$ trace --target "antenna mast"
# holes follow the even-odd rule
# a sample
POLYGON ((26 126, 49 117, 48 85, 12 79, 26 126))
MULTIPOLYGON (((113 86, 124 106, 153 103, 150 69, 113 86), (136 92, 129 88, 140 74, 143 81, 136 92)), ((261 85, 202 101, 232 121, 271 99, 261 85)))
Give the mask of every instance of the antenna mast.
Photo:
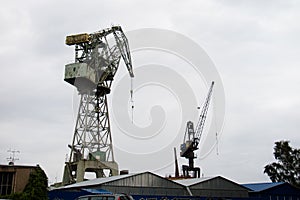
POLYGON ((15 161, 18 160, 20 160, 14 156, 16 155, 14 154, 19 153, 20 153, 20 151, 13 149, 14 150, 10 149, 6 151, 9 152, 10 152, 10 157, 6 159, 9 161, 9 165, 14 165, 15 161))

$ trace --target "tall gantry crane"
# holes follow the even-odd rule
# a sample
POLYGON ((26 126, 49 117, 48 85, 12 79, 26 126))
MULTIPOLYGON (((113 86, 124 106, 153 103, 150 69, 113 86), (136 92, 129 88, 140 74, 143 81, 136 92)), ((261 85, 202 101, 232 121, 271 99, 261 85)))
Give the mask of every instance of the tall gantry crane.
POLYGON ((189 172, 193 172, 193 177, 200 177, 200 168, 194 166, 194 160, 196 156, 194 152, 195 151, 199 149, 198 145, 199 145, 203 130, 206 119, 210 101, 214 84, 214 82, 212 82, 210 87, 204 104, 201 110, 200 116, 195 130, 193 122, 189 121, 187 123, 183 144, 181 144, 180 149, 181 149, 180 156, 185 158, 189 160, 189 165, 182 165, 183 175, 185 177, 190 177, 189 172))
POLYGON ((80 100, 76 123, 72 143, 69 147, 71 152, 68 160, 65 164, 63 179, 63 185, 84 181, 85 172, 92 172, 96 173, 96 177, 105 177, 105 170, 109 170, 109 176, 118 175, 118 165, 114 158, 111 130, 109 117, 107 96, 110 92, 112 83, 119 66, 119 63, 122 57, 131 78, 134 78, 128 41, 120 26, 113 26, 94 33, 88 34, 87 33, 68 36, 66 38, 66 44, 70 46, 75 44, 75 62, 65 66, 65 75, 64 80, 77 88, 80 96, 80 100))

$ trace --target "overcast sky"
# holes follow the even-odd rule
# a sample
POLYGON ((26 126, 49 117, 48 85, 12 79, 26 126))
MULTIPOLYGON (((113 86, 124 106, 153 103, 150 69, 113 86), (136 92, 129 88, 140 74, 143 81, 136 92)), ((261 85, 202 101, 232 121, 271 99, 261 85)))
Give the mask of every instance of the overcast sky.
MULTIPOLYGON (((74 89, 63 81, 64 65, 72 61, 74 57, 74 50, 64 44, 65 36, 73 33, 92 32, 108 27, 112 24, 121 25, 126 32, 143 28, 156 28, 172 30, 188 37, 200 45, 213 61, 222 79, 226 98, 226 117, 221 138, 219 138, 218 153, 214 152, 204 159, 196 162, 202 167, 205 176, 220 175, 240 183, 269 181, 268 177, 263 174, 263 167, 273 161, 273 148, 275 140, 290 140, 293 147, 300 148, 299 121, 300 93, 300 70, 299 66, 300 40, 300 4, 297 0, 274 1, 244 0, 179 1, 175 0, 129 1, 74 1, 21 1, 12 0, 2 2, 0 9, 0 59, 1 63, 0 116, 1 139, 0 144, 0 164, 6 164, 9 156, 8 149, 20 150, 16 164, 36 165, 38 162, 46 172, 51 183, 61 180, 65 158, 69 151, 66 145, 71 143, 74 128, 73 107, 74 89)), ((125 168, 133 172, 140 170, 150 170, 136 167, 138 163, 132 160, 132 166, 119 164, 121 169, 125 168)), ((168 173, 173 173, 173 166, 163 171, 155 171, 163 176, 168 173)), ((118 142, 118 137, 113 135, 115 141, 118 142)), ((180 159, 181 164, 186 161, 180 159)))

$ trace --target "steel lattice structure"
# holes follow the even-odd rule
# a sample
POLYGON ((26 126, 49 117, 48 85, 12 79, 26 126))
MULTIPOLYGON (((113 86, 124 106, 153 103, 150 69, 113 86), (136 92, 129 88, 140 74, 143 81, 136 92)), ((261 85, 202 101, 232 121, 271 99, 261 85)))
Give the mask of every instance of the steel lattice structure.
POLYGON ((105 177, 104 170, 109 170, 111 175, 118 175, 118 165, 114 159, 112 139, 108 109, 107 94, 109 94, 113 79, 118 69, 121 57, 123 58, 130 75, 133 79, 133 73, 129 48, 127 39, 120 26, 115 26, 90 34, 82 34, 67 36, 66 41, 66 45, 75 45, 75 63, 67 64, 65 68, 65 81, 76 87, 80 96, 80 101, 75 128, 72 145, 69 145, 71 151, 69 159, 66 163, 64 172, 63 183, 65 185, 70 183, 83 181, 85 172, 95 172, 97 177, 105 177))

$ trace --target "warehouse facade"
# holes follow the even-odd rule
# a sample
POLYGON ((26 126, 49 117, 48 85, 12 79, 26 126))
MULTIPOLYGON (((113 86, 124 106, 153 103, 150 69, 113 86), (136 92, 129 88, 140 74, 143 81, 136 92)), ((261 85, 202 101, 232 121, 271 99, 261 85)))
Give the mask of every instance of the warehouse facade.
POLYGON ((187 179, 183 179, 175 181, 176 182, 184 186, 189 189, 191 195, 194 196, 206 197, 223 198, 246 198, 248 197, 248 193, 247 188, 244 187, 220 176, 216 176, 218 177, 207 177, 199 178, 187 179))
POLYGON ((252 199, 269 200, 300 200, 300 188, 297 188, 293 186, 288 183, 282 182, 277 182, 275 183, 260 183, 246 184, 242 185, 249 189, 249 195, 252 199))
POLYGON ((185 179, 191 182, 184 182, 185 180, 172 181, 150 172, 145 172, 141 173, 121 175, 104 178, 99 178, 74 184, 58 188, 55 189, 49 192, 50 199, 66 199, 66 195, 75 194, 80 195, 84 191, 90 190, 97 191, 97 190, 108 191, 114 193, 124 193, 132 195, 135 200, 147 200, 176 199, 212 199, 210 198, 223 199, 227 198, 234 199, 243 199, 248 198, 248 190, 244 187, 237 184, 220 176, 213 178, 185 179))
POLYGON ((143 172, 145 173, 132 174, 128 174, 116 176, 113 176, 105 178, 99 178, 70 185, 59 188, 59 190, 65 190, 88 189, 100 189, 112 192, 113 193, 121 193, 141 195, 145 195, 154 194, 164 196, 172 195, 179 196, 183 196, 188 195, 187 190, 181 185, 177 183, 161 177, 157 175, 150 172, 143 172))

